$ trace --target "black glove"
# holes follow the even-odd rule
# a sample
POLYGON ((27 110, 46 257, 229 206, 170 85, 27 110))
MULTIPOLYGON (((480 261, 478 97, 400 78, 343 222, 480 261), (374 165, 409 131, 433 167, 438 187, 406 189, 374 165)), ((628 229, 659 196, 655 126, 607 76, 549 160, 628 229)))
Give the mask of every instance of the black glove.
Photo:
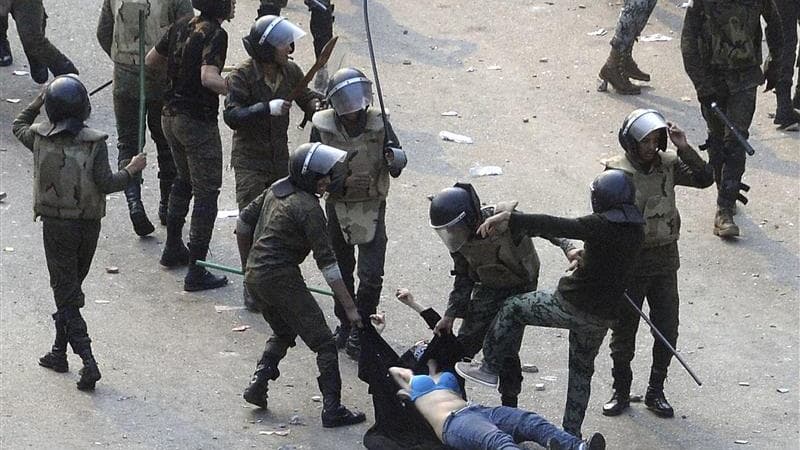
POLYGON ((722 96, 720 96, 716 91, 712 91, 708 93, 703 95, 698 95, 698 100, 701 105, 707 109, 711 109, 711 104, 715 103, 719 106, 723 100, 722 96))
POLYGON ((779 61, 774 60, 772 54, 769 54, 766 59, 764 63, 763 70, 766 83, 764 93, 774 89, 779 79, 779 61))

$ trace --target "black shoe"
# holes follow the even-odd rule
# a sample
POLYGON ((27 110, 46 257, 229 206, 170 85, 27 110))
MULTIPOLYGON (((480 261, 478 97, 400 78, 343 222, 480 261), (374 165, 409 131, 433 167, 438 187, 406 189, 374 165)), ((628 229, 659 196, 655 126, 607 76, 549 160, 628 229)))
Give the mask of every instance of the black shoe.
POLYGON ((2 39, 0 42, 0 67, 4 67, 9 66, 13 63, 13 58, 11 52, 10 45, 7 39, 2 39))
POLYGON ((647 408, 655 413, 658 417, 670 418, 674 416, 674 410, 665 397, 662 389, 652 388, 654 387, 648 387, 644 401, 647 408))
POLYGON ((350 332, 350 327, 345 327, 344 325, 340 325, 335 328, 334 334, 334 338, 337 350, 342 350, 346 348, 347 343, 350 332))
POLYGON ((180 244, 172 246, 168 245, 165 247, 159 262, 163 267, 175 267, 188 265, 190 262, 190 254, 188 249, 182 241, 180 244))
POLYGON ((581 443, 579 447, 580 450, 605 450, 606 446, 606 442, 604 436, 600 433, 593 433, 588 439, 581 443))
POLYGON ((606 416, 617 416, 623 413, 623 411, 630 406, 630 392, 614 391, 610 400, 603 405, 602 413, 606 416))
POLYGON ((257 365, 257 369, 251 379, 250 383, 243 393, 244 400, 251 404, 258 406, 264 409, 268 408, 268 382, 271 380, 276 380, 280 375, 276 362, 270 359, 268 355, 263 355, 257 365))
POLYGON ((95 360, 92 358, 84 361, 84 367, 79 372, 81 377, 77 383, 77 387, 79 390, 86 391, 94 390, 96 382, 101 379, 101 374, 95 360))
POLYGON ((196 265, 192 265, 187 273, 184 282, 184 290, 190 292, 206 290, 218 288, 226 285, 228 281, 227 277, 223 276, 217 276, 211 273, 204 268, 196 265))
POLYGON ((144 211, 139 211, 130 214, 130 218, 134 228, 135 233, 139 236, 142 237, 146 236, 154 232, 155 228, 148 218, 144 211))
POLYGON ((51 351, 40 357, 38 362, 40 366, 47 368, 59 373, 63 373, 68 371, 68 364, 66 352, 55 352, 51 351))
POLYGON ((327 428, 331 428, 356 424, 364 422, 366 418, 365 414, 361 412, 353 412, 349 410, 343 405, 339 404, 338 407, 331 410, 327 410, 323 409, 321 416, 323 427, 327 428))

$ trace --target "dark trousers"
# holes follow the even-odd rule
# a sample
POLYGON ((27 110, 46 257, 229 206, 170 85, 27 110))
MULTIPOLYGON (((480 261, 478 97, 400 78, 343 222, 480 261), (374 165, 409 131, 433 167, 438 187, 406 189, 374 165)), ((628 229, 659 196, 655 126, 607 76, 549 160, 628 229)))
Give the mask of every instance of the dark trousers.
MULTIPOLYGON (((650 319, 674 348, 677 342, 679 321, 679 299, 677 285, 677 272, 673 271, 665 274, 649 276, 638 276, 633 279, 628 288, 628 294, 641 310, 645 298, 647 299, 650 319)), ((613 372, 615 390, 629 391, 632 379, 632 373, 630 365, 635 353, 635 341, 640 319, 637 313, 628 308, 612 328, 612 334, 610 342, 611 356, 614 363, 613 372)), ((662 342, 654 337, 650 383, 654 387, 663 389, 663 382, 673 355, 662 342)))
MULTIPOLYGON (((714 176, 718 191, 717 203, 721 208, 733 208, 740 189, 739 185, 745 171, 746 151, 733 134, 717 116, 708 108, 701 106, 701 112, 706 121, 708 130, 708 145, 709 161, 714 170, 714 176)), ((749 137, 749 130, 755 110, 757 88, 753 87, 739 92, 729 93, 727 97, 720 100, 720 108, 739 131, 745 139, 749 137)))
POLYGON ((316 362, 321 376, 340 380, 337 352, 331 331, 326 322, 322 311, 314 298, 308 290, 299 268, 297 266, 275 271, 269 277, 253 281, 244 281, 260 309, 264 318, 272 330, 272 334, 266 342, 264 356, 276 362, 280 360, 286 355, 288 348, 296 346, 295 339, 299 336, 308 347, 317 354, 316 362))
POLYGON ((100 220, 63 219, 48 217, 42 217, 43 227, 43 240, 47 265, 50 277, 50 285, 52 289, 57 309, 61 310, 67 307, 82 308, 85 303, 85 298, 82 288, 82 283, 89 271, 96 248, 100 230, 100 220))
MULTIPOLYGON (((365 244, 352 245, 347 243, 342 233, 333 203, 329 201, 326 205, 326 212, 328 219, 328 231, 333 249, 346 287, 360 310, 367 314, 375 314, 379 303, 383 280, 387 239, 385 225, 385 202, 381 203, 374 239, 370 242, 365 244), (354 271, 357 275, 359 280, 358 291, 355 290, 354 279, 354 271), (358 255, 356 261, 355 248, 358 247, 358 255)), ((337 301, 335 307, 335 314, 342 324, 350 324, 343 309, 337 301)))
MULTIPOLYGON (((46 21, 47 17, 42 0, 12 0, 11 13, 16 23, 19 36, 24 50, 30 63, 38 63, 48 67, 60 67, 67 58, 45 36, 46 21)), ((7 29, 7 19, 5 23, 7 29)))

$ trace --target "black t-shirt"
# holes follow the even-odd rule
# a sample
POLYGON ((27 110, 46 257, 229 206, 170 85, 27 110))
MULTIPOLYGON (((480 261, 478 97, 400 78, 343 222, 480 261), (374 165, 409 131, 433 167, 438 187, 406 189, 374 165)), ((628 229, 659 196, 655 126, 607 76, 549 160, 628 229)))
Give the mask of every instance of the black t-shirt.
POLYGON ((201 82, 201 66, 212 65, 222 70, 225 63, 228 39, 227 33, 216 20, 200 16, 184 18, 174 23, 164 35, 155 47, 158 53, 167 57, 168 61, 167 73, 170 83, 165 94, 165 105, 176 113, 182 113, 201 120, 216 120, 219 106, 219 95, 204 87, 201 82))

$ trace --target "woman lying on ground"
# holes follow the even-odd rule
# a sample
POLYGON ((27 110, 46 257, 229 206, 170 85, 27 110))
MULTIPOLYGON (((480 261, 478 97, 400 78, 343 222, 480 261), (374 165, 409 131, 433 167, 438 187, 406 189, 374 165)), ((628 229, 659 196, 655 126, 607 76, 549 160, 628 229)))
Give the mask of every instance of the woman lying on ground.
MULTIPOLYGON (((428 423, 444 445, 458 450, 487 449, 497 450, 520 449, 519 442, 533 441, 550 449, 600 450, 605 448, 605 440, 601 433, 596 433, 587 440, 581 440, 563 431, 535 413, 505 406, 489 407, 464 401, 462 387, 454 372, 441 369, 436 354, 442 354, 442 348, 433 349, 424 340, 408 351, 416 360, 416 366, 423 364, 427 366, 427 375, 404 367, 390 367, 389 373, 400 388, 398 396, 410 400, 428 423)), ((423 309, 417 304, 409 291, 405 289, 398 289, 396 295, 400 301, 421 313, 423 309)), ((384 317, 375 315, 371 317, 373 324, 385 325, 384 317)))

